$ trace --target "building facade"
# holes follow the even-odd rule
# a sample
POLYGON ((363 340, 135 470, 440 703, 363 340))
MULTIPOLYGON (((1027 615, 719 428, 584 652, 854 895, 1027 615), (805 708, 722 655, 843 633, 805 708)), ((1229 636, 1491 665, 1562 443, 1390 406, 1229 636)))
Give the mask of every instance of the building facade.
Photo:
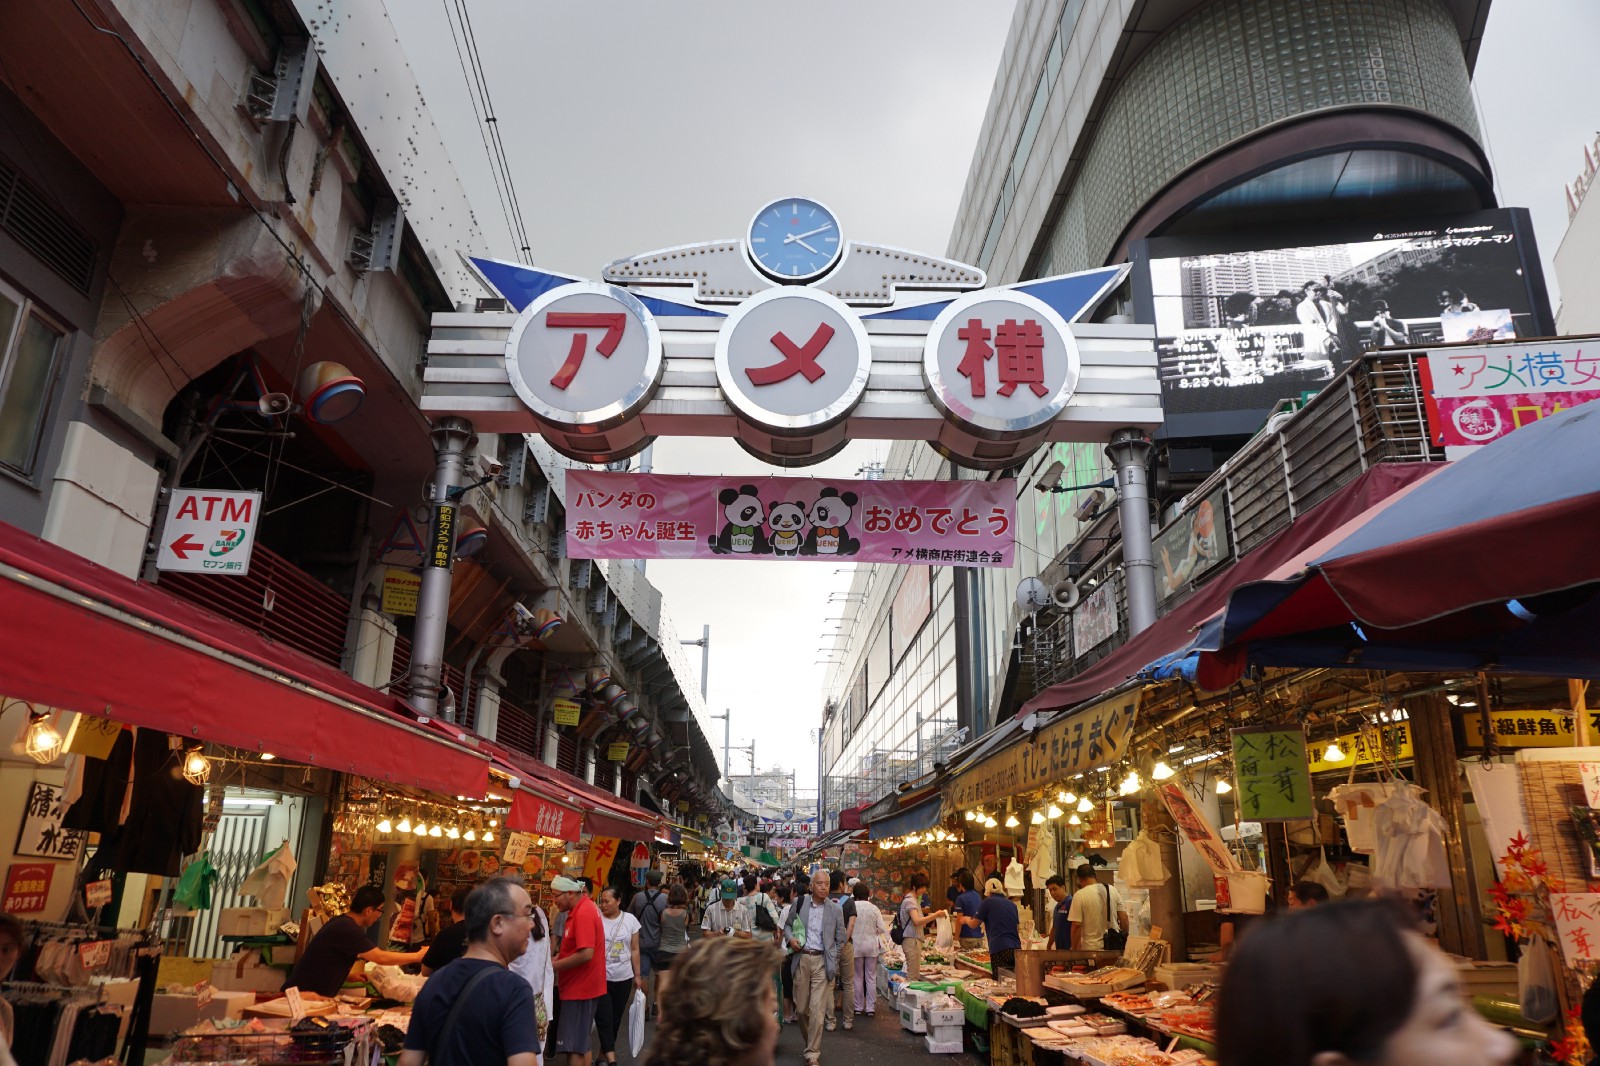
POLYGON ((1600 133, 1593 143, 1584 147, 1584 164, 1573 182, 1565 191, 1569 220, 1568 227, 1553 257, 1553 263, 1561 299, 1557 315, 1558 334, 1567 335, 1600 332, 1600 195, 1594 194, 1593 186, 1600 171, 1600 133))

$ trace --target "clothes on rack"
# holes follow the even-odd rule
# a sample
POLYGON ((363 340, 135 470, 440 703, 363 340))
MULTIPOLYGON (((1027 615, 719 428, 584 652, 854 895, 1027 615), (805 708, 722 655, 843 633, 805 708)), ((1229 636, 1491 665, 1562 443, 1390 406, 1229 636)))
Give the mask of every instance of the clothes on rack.
POLYGON ((35 986, 16 993, 7 985, 7 996, 13 1007, 16 1029, 11 1052, 18 1066, 62 1066, 83 1059, 101 1059, 115 1054, 122 1017, 122 1007, 100 1003, 98 997, 85 991, 46 986, 35 986))
POLYGON ((82 793, 63 816, 63 827, 101 833, 101 842, 85 873, 93 880, 108 872, 135 872, 177 877, 184 857, 198 851, 202 835, 204 789, 185 780, 180 767, 182 748, 172 748, 166 733, 147 729, 123 729, 106 761, 84 757, 82 793))

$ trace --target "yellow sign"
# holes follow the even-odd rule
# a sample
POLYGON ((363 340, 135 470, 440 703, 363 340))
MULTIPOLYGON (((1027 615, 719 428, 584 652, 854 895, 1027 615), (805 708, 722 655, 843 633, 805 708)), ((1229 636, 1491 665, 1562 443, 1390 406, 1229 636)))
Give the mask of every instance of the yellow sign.
POLYGON ((421 576, 405 568, 385 568, 382 585, 382 595, 381 608, 384 613, 396 615, 416 616, 421 580, 421 576))
MULTIPOLYGON (((1500 748, 1555 747, 1566 747, 1575 745, 1575 729, 1572 712, 1559 710, 1494 710, 1489 712, 1491 724, 1500 748)), ((1462 721, 1466 747, 1477 748, 1484 746, 1484 735, 1481 716, 1476 709, 1469 709, 1464 714, 1462 721)))
POLYGON ((450 504, 441 504, 435 507, 430 533, 430 541, 424 564, 433 568, 451 569, 454 552, 456 507, 450 504))
POLYGON ((122 728, 121 724, 108 719, 79 714, 65 744, 67 751, 103 760, 108 759, 122 728))
POLYGON ((627 742, 611 743, 607 751, 607 757, 608 761, 617 762, 622 762, 628 760, 630 746, 627 742))
POLYGON ((575 726, 579 724, 581 713, 581 705, 575 700, 567 698, 555 698, 552 703, 552 707, 555 724, 559 726, 575 726))
POLYGON ((592 837, 584 863, 583 876, 588 877, 597 887, 607 884, 612 864, 616 859, 619 843, 619 838, 601 837, 592 837))
POLYGON ((1140 698, 1137 691, 1107 699, 1081 712, 1052 720, 1031 737, 998 752, 959 774, 950 787, 949 803, 957 809, 992 803, 1029 791, 1059 784, 1074 775, 1118 761, 1127 751, 1140 698))
POLYGON ((1413 748, 1409 722, 1397 722, 1366 733, 1351 733, 1337 737, 1337 745, 1344 756, 1343 760, 1329 761, 1324 758, 1328 745, 1322 742, 1310 745, 1308 752, 1311 773, 1349 768, 1353 765, 1368 765, 1378 763, 1381 755, 1380 742, 1386 738, 1394 760, 1399 763, 1413 758, 1413 748))

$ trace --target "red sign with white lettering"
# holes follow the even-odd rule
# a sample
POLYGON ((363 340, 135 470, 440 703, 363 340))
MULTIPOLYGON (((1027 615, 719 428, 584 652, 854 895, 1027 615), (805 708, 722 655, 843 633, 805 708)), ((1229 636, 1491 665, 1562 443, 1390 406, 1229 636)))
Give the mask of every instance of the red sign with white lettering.
POLYGON ((56 863, 26 863, 9 865, 0 904, 0 910, 13 914, 39 913, 45 910, 56 863))
POLYGON ((507 827, 512 830, 535 833, 545 836, 575 842, 579 839, 582 819, 581 812, 525 791, 519 791, 513 796, 511 809, 506 818, 507 827))

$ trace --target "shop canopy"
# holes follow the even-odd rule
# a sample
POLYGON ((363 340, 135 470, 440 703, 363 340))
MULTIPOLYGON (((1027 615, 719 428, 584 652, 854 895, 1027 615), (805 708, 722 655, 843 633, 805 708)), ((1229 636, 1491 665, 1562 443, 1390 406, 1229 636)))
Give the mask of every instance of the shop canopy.
POLYGON ((1196 629, 1224 608, 1233 589, 1267 577, 1287 566, 1299 568, 1309 556, 1305 552, 1331 535, 1380 512, 1400 492, 1444 468, 1441 464, 1419 463, 1378 464, 1299 516, 1296 520, 1208 582, 1178 606, 1102 660, 1068 680, 1040 692, 1019 711, 1018 720, 1028 713, 1076 706, 1141 675, 1153 664, 1190 650, 1196 629))
POLYGON ((1588 403, 1523 427, 1441 469, 1388 507, 1324 540, 1305 564, 1232 589, 1222 610, 1204 624, 1193 644, 1202 681, 1212 688, 1238 674, 1248 662, 1268 666, 1350 666, 1407 670, 1492 670, 1560 677, 1600 677, 1600 552, 1595 551, 1600 508, 1600 405, 1588 403))
POLYGON ((483 796, 487 786, 487 757, 459 740, 449 726, 421 721, 405 702, 357 682, 336 669, 207 612, 153 585, 130 579, 0 521, 0 645, 5 651, 0 693, 36 704, 69 710, 321 767, 451 795, 483 796))
POLYGON ((936 794, 931 798, 890 815, 872 821, 869 825, 869 837, 873 840, 887 839, 931 829, 942 821, 943 798, 936 794))

